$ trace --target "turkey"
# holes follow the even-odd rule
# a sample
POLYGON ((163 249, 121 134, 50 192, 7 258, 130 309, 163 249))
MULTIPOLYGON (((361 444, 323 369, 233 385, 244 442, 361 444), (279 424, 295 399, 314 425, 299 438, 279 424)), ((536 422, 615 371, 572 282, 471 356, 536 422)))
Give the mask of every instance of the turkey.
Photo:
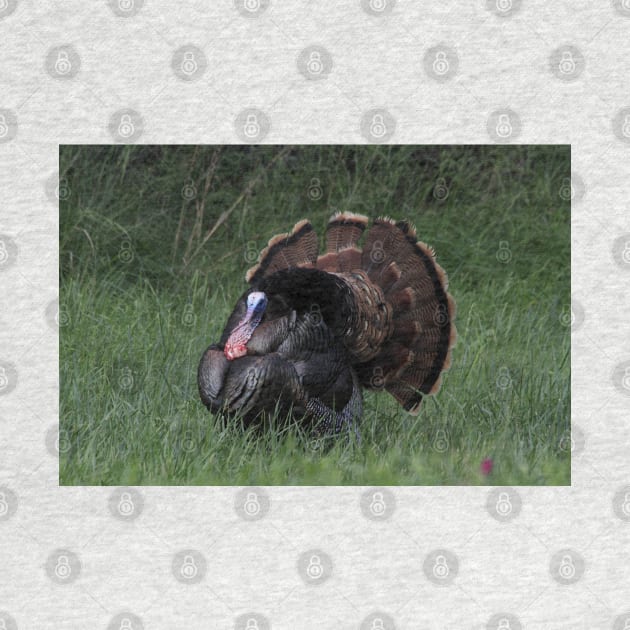
POLYGON ((455 304, 448 292, 447 276, 436 262, 433 250, 417 240, 415 228, 406 221, 396 222, 388 218, 376 218, 368 230, 368 217, 342 212, 331 217, 326 230, 326 251, 318 256, 318 238, 309 220, 299 221, 290 233, 274 236, 246 276, 249 287, 239 299, 218 342, 205 351, 198 367, 198 382, 201 401, 213 413, 242 418, 246 426, 259 417, 279 412, 307 422, 319 432, 335 433, 357 424, 362 412, 362 388, 388 391, 410 414, 418 414, 423 396, 438 392, 442 372, 449 368, 456 331, 454 326, 455 304))

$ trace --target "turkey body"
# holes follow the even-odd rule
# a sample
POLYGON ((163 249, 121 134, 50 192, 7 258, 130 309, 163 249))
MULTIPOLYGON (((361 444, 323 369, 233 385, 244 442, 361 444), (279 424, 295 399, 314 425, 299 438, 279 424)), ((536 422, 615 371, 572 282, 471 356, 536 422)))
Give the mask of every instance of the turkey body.
POLYGON ((281 413, 309 423, 321 432, 338 432, 357 421, 362 414, 362 388, 388 391, 409 413, 418 413, 423 395, 432 394, 439 390, 441 372, 450 366, 451 348, 455 341, 454 302, 447 290, 446 276, 435 260, 432 250, 418 241, 412 225, 379 217, 368 230, 361 248, 358 243, 368 225, 367 217, 343 212, 330 218, 326 234, 326 251, 318 256, 318 239, 309 221, 302 220, 288 233, 271 238, 259 261, 246 275, 249 285, 229 317, 219 342, 210 346, 202 356, 197 374, 201 400, 213 413, 242 418, 246 425, 266 414, 281 413))

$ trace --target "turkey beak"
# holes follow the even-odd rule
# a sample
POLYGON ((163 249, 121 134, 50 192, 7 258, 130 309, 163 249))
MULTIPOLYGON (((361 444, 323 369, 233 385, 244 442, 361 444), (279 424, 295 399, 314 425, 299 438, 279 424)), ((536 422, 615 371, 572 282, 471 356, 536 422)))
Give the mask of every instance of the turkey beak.
POLYGON ((247 355, 247 350, 246 345, 260 322, 264 313, 267 303, 266 296, 262 293, 252 293, 248 302, 247 310, 243 318, 231 333, 225 345, 224 352, 227 359, 232 360, 247 355))

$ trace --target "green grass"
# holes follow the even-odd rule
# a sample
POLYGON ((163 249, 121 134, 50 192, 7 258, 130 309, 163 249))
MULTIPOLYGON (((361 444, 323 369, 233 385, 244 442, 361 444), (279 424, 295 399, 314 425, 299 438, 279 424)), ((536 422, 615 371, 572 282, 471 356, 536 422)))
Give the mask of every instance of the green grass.
POLYGON ((61 147, 60 160, 64 197, 60 203, 60 381, 60 426, 66 447, 60 456, 60 483, 123 485, 158 484, 339 484, 388 485, 487 484, 570 484, 570 454, 563 448, 570 421, 570 202, 560 194, 570 174, 570 147, 222 147, 61 147), (449 274, 450 290, 457 303, 458 340, 451 367, 437 396, 426 398, 418 417, 409 416, 386 394, 366 393, 360 443, 341 437, 321 443, 297 426, 269 425, 257 430, 221 425, 199 402, 195 372, 202 351, 219 337, 229 312, 245 287, 244 273, 272 235, 289 230, 298 219, 309 217, 322 236, 329 215, 337 209, 413 220, 422 239, 435 247, 439 261, 449 274), (480 463, 491 457, 495 466, 489 477, 480 474, 480 463), (443 182, 449 190, 444 200, 437 189, 443 182), (319 179, 321 199, 310 194, 319 179), (509 251, 504 263, 498 249, 509 251))

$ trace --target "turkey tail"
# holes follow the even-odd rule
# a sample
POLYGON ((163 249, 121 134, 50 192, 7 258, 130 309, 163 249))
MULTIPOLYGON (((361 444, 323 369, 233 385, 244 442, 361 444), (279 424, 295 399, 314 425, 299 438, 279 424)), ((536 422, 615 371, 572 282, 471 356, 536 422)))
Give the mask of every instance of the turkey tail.
POLYGON ((326 252, 317 259, 317 268, 324 271, 339 273, 359 269, 361 265, 361 251, 357 245, 368 223, 368 218, 362 215, 345 212, 334 215, 329 221, 326 232, 326 252))
POLYGON ((386 389, 409 413, 418 414, 422 396, 435 393, 440 389, 442 371, 450 366, 451 350, 456 338, 456 330, 453 322, 455 315, 455 302, 448 292, 448 282, 444 270, 436 263, 434 250, 417 240, 415 228, 406 221, 396 222, 386 217, 375 220, 366 237, 361 254, 361 267, 372 283, 380 288, 387 303, 391 309, 391 331, 375 356, 356 367, 362 386, 373 389, 386 389))
POLYGON ((291 232, 274 236, 270 239, 266 248, 261 252, 258 263, 246 272, 246 281, 251 284, 280 270, 295 267, 314 267, 318 254, 318 241, 317 236, 310 222, 305 219, 297 223, 291 232))

